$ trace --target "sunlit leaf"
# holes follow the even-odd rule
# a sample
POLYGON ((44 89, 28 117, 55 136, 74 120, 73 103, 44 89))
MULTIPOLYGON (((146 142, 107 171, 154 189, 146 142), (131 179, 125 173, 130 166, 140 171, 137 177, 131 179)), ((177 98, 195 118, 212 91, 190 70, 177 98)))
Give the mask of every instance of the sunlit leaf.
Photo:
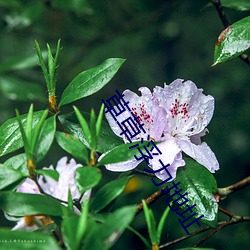
POLYGON ((213 66, 219 63, 225 62, 240 55, 250 47, 250 16, 249 16, 227 27, 219 36, 215 46, 214 57, 214 62, 213 66))
POLYGON ((82 72, 75 77, 69 84, 63 92, 59 106, 61 106, 75 101, 82 98, 86 97, 95 93, 105 86, 114 76, 125 60, 120 58, 112 58, 108 59, 98 66, 82 72))

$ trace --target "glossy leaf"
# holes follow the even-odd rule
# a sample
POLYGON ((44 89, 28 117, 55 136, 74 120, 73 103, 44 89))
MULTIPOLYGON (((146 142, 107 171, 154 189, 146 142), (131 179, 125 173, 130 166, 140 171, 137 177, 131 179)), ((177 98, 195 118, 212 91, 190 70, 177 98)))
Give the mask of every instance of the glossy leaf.
MULTIPOLYGON (((103 121, 102 124, 100 132, 99 139, 97 145, 97 152, 103 153, 108 151, 117 146, 123 144, 123 143, 122 139, 116 136, 110 128, 110 126, 106 123, 108 122, 103 121)), ((59 116, 59 119, 63 126, 69 133, 73 135, 77 138, 85 145, 89 148, 90 147, 74 114, 75 113, 71 113, 71 114, 59 116)), ((90 116, 86 112, 82 114, 89 120, 90 116)))
POLYGON ((80 167, 82 168, 77 168, 75 176, 76 183, 79 191, 82 194, 89 189, 95 187, 100 181, 102 177, 102 175, 100 169, 93 167, 80 167))
POLYGON ((160 244, 161 237, 164 225, 167 218, 170 210, 169 206, 166 206, 166 208, 162 215, 157 228, 157 243, 160 244))
POLYGON ((236 0, 238 1, 232 0, 221 0, 221 3, 223 7, 225 7, 233 9, 240 11, 246 11, 250 10, 250 1, 248 0, 236 0))
POLYGON ((225 62, 241 54, 245 51, 250 47, 250 16, 249 16, 233 24, 225 29, 219 36, 215 46, 214 57, 214 62, 213 66, 219 63, 225 62))
POLYGON ((46 120, 45 120, 41 133, 39 140, 39 142, 37 152, 37 160, 38 162, 42 160, 46 155, 49 150, 51 145, 52 145, 54 139, 56 128, 56 123, 55 116, 53 116, 46 120))
POLYGON ((63 210, 67 208, 66 207, 56 200, 48 196, 47 196, 36 194, 19 193, 13 192, 1 192, 0 195, 0 208, 7 213, 12 216, 38 215, 41 214, 55 216, 62 216, 63 214, 63 210))
POLYGON ((9 167, 5 165, 0 164, 0 190, 1 190, 10 185, 16 182, 17 181, 24 179, 27 175, 22 174, 21 172, 9 167))
POLYGON ((0 93, 7 98, 11 100, 20 101, 26 101, 24 102, 31 101, 41 101, 41 102, 46 100, 42 86, 38 84, 28 82, 12 77, 1 76, 3 77, 0 77, 0 93))
POLYGON ((56 132, 56 139, 61 148, 63 149, 70 154, 76 159, 83 164, 89 165, 88 164, 88 153, 86 148, 84 144, 74 136, 67 133, 61 132, 56 132))
MULTIPOLYGON (((23 143, 21 135, 19 128, 19 125, 16 117, 8 120, 0 126, 0 156, 2 156, 6 154, 14 151, 22 147, 23 143)), ((37 111, 39 112, 34 112, 33 121, 33 127, 37 124, 42 115, 44 111, 37 111)), ((27 114, 20 116, 23 125, 26 123, 27 114)))
POLYGON ((182 209, 187 209, 186 205, 187 203, 190 207, 195 204, 197 205, 192 209, 197 214, 192 218, 197 218, 202 215, 205 215, 199 221, 203 222, 209 226, 216 227, 217 223, 218 205, 213 195, 218 192, 217 184, 215 179, 213 175, 203 166, 193 160, 189 159, 185 159, 186 163, 185 167, 179 168, 177 173, 177 177, 175 183, 181 182, 178 188, 183 188, 183 192, 188 192, 186 197, 189 201, 183 205, 182 209))
POLYGON ((54 180, 57 181, 58 181, 59 177, 59 173, 55 170, 49 169, 40 169, 36 170, 36 172, 37 174, 49 177, 54 180))
POLYGON ((0 228, 1 241, 0 245, 0 249, 23 250, 28 250, 32 249, 41 250, 59 250, 61 249, 56 242, 53 237, 47 234, 39 233, 35 232, 17 231, 11 231, 6 229, 0 228))
POLYGON ((122 193, 128 181, 132 176, 129 176, 125 177, 119 178, 104 185, 95 195, 92 201, 91 206, 91 207, 94 212, 98 212, 108 205, 109 204, 122 193))
POLYGON ((141 144, 140 140, 129 144, 123 144, 118 146, 114 148, 110 151, 103 157, 102 157, 100 161, 97 165, 100 166, 113 163, 121 162, 134 159, 134 155, 139 155, 138 150, 138 148, 136 147, 130 149, 128 148, 134 145, 139 144, 142 152, 145 152, 145 149, 142 147, 146 145, 149 142, 145 141, 141 144))
POLYGON ((25 153, 17 155, 16 155, 12 157, 11 157, 7 160, 4 162, 4 165, 8 166, 10 168, 17 170, 25 175, 29 176, 29 172, 26 165, 26 159, 27 161, 25 153))
POLYGON ((75 101, 93 94, 95 93, 105 86, 114 76, 125 60, 120 58, 112 58, 106 60, 98 66, 82 72, 75 77, 69 84, 63 92, 59 106, 61 106, 75 101))
POLYGON ((86 244, 85 244, 83 249, 85 250, 94 249, 100 249, 105 250, 111 248, 112 246, 118 239, 125 229, 131 222, 135 215, 135 214, 137 207, 135 206, 126 206, 115 211, 107 217, 103 224, 93 227, 93 228, 90 232, 86 240, 86 244))

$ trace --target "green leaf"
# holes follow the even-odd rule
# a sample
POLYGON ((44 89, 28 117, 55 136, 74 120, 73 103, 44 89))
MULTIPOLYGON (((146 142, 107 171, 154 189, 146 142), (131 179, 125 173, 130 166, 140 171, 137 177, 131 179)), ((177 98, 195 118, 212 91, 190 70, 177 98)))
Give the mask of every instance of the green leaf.
POLYGON ((178 187, 183 189, 183 192, 188 192, 186 197, 189 201, 182 206, 183 211, 186 209, 186 204, 190 206, 197 204, 192 210, 197 214, 192 218, 197 218, 202 215, 205 216, 198 220, 212 227, 216 227, 217 223, 218 205, 213 195, 213 194, 218 192, 218 189, 216 181, 213 175, 203 166, 193 160, 185 158, 186 163, 185 167, 179 168, 177 174, 176 180, 173 182, 177 183, 180 182, 178 187))
POLYGON ((223 7, 225 7, 233 9, 240 11, 246 11, 250 10, 250 1, 248 0, 236 0, 238 1, 232 0, 221 0, 221 3, 223 7))
MULTIPOLYGON (((16 117, 8 120, 0 126, 0 156, 2 156, 6 154, 14 151, 22 147, 23 143, 21 135, 19 128, 19 125, 16 117)), ((43 111, 37 111, 39 112, 34 112, 33 117, 33 127, 37 124, 43 113, 43 111)), ((22 123, 25 127, 26 120, 27 118, 27 114, 20 116, 22 123)))
MULTIPOLYGON (((101 128, 98 142, 96 150, 101 153, 102 153, 106 152, 119 145, 124 144, 121 138, 117 137, 113 132, 107 122, 103 121, 102 124, 101 128)), ((90 147, 83 133, 81 128, 78 123, 77 119, 75 117, 74 113, 70 113, 72 114, 63 115, 59 116, 59 119, 63 126, 69 133, 73 135, 77 138, 85 145, 89 148, 90 147)), ((84 114, 85 117, 89 118, 89 114, 85 113, 84 114)))
POLYGON ((82 194, 89 189, 95 187, 100 181, 102 177, 102 175, 100 169, 93 167, 80 167, 82 168, 77 168, 75 176, 76 183, 79 191, 82 194))
POLYGON ((95 109, 91 109, 90 118, 90 127, 91 143, 91 149, 95 151, 96 149, 96 141, 97 143, 96 138, 96 116, 94 110, 95 109))
POLYGON ((24 102, 31 101, 38 101, 42 102, 46 100, 43 89, 40 85, 33 83, 14 78, 14 77, 1 76, 0 79, 0 93, 7 98, 11 100, 20 101, 26 101, 24 102))
POLYGON ((17 170, 27 176, 29 175, 29 172, 27 168, 26 161, 27 159, 25 153, 17 155, 10 157, 10 158, 4 162, 4 165, 8 166, 10 168, 17 170))
POLYGON ((149 250, 151 248, 151 244, 149 242, 144 236, 134 229, 131 227, 129 226, 127 227, 128 229, 129 230, 138 236, 149 250))
POLYGON ((56 132, 56 139, 61 148, 63 149, 70 154, 81 163, 84 164, 88 165, 89 162, 88 157, 88 153, 86 148, 84 144, 75 137, 67 133, 61 132, 56 132))
POLYGON ((95 93, 105 86, 114 76, 125 60, 120 58, 112 58, 106 60, 98 66, 82 72, 75 77, 69 84, 63 92, 59 106, 62 106, 93 94, 95 93))
POLYGON ((149 142, 145 141, 141 144, 140 140, 135 142, 127 144, 123 144, 118 146, 114 148, 105 155, 100 161, 97 165, 98 166, 100 166, 113 163, 121 162, 135 159, 134 156, 134 155, 138 155, 138 149, 137 147, 129 149, 129 147, 133 146, 134 145, 139 144, 142 152, 145 152, 145 149, 142 147, 146 145, 149 142))
POLYGON ((164 225, 165 222, 170 210, 169 206, 168 205, 162 215, 157 228, 157 244, 159 245, 160 243, 162 232, 164 225))
POLYGON ((223 31, 222 32, 219 36, 215 46, 214 57, 214 62, 213 66, 219 63, 225 62, 240 55, 250 47, 250 16, 249 16, 245 18, 244 18, 228 27, 223 31))
POLYGON ((56 117, 54 116, 44 121, 44 122, 41 133, 39 138, 37 152, 37 161, 39 162, 45 157, 51 146, 53 142, 55 136, 56 126, 56 117))
POLYGON ((17 231, 11 231, 6 229, 0 228, 1 241, 0 245, 0 249, 23 250, 28 250, 32 249, 41 250, 59 250, 61 249, 58 245, 54 239, 54 238, 49 235, 44 234, 35 232, 17 231))
POLYGON ((89 148, 91 145, 91 135, 90 130, 88 124, 86 120, 79 110, 78 109, 77 107, 73 106, 74 109, 78 120, 81 126, 81 128, 85 138, 86 138, 87 144, 88 142, 89 148))
POLYGON ((109 204, 122 193, 128 181, 132 176, 128 176, 126 177, 120 178, 110 182, 106 184, 100 189, 98 191, 94 197, 91 204, 91 207, 94 212, 98 212, 108 205, 109 204))
POLYGON ((94 227, 93 228, 90 232, 86 240, 86 243, 83 248, 84 250, 95 249, 100 249, 105 250, 111 248, 118 239, 125 229, 131 222, 134 218, 137 207, 135 206, 127 206, 117 210, 108 216, 104 223, 98 226, 94 227))
POLYGON ((96 125, 96 137, 97 141, 98 141, 101 129, 103 116, 104 112, 104 105, 103 103, 100 109, 100 111, 97 118, 96 125))
POLYGON ((149 209, 145 201, 143 200, 142 199, 143 208, 146 221, 148 229, 148 231, 152 245, 155 244, 157 244, 157 240, 156 223, 155 218, 153 213, 151 209, 149 209))
POLYGON ((21 172, 11 168, 5 165, 0 164, 0 190, 1 190, 10 185, 20 180, 20 181, 26 177, 27 176, 21 173, 21 172))
POLYGON ((48 196, 36 194, 31 194, 12 192, 1 192, 0 195, 0 208, 11 216, 37 215, 41 214, 53 216, 62 216, 63 214, 63 210, 67 208, 66 207, 56 200, 48 196))
POLYGON ((36 170, 36 172, 37 174, 49 177, 54 180, 57 181, 58 181, 59 177, 59 173, 55 170, 49 169, 40 169, 36 170))

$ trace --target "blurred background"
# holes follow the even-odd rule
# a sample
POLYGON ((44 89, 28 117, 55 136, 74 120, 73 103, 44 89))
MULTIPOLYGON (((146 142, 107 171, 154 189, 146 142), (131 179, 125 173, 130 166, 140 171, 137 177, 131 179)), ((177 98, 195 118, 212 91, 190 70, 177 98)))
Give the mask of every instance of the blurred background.
MULTIPOLYGON (((59 58, 59 65, 57 73, 57 94, 58 100, 69 82, 80 72, 98 65, 107 58, 116 57, 126 58, 125 63, 111 82, 98 93, 75 103, 80 109, 88 112, 93 106, 97 112, 101 104, 101 99, 108 99, 117 89, 121 92, 127 88, 137 92, 139 87, 146 86, 152 90, 157 85, 169 84, 176 78, 190 79, 207 94, 214 96, 216 103, 214 117, 208 127, 209 132, 204 139, 213 150, 220 162, 220 169, 215 175, 219 187, 225 187, 242 179, 250 174, 249 145, 250 135, 249 127, 250 121, 250 101, 249 66, 238 58, 212 68, 214 44, 223 27, 215 9, 211 6, 207 6, 208 1, 158 0, 108 0, 104 1, 90 0, 0 0, 0 124, 15 115, 15 107, 22 113, 26 113, 31 102, 35 103, 35 110, 46 108, 46 90, 42 73, 37 63, 34 40, 38 41, 42 49, 46 50, 46 43, 50 44, 52 48, 56 47, 57 40, 61 39, 62 48, 59 58), (23 89, 30 90, 26 93, 23 89)), ((250 223, 243 223, 224 229, 202 245, 206 247, 213 247, 217 249, 247 249, 249 245, 250 223)), ((154 192, 154 186, 148 178, 138 177, 118 202, 120 204, 136 203, 154 192)), ((249 193, 246 189, 234 194, 219 204, 237 215, 250 215, 249 193)), ((162 243, 172 240, 186 234, 171 211, 165 227, 162 243)), ((126 232, 112 249, 145 249, 137 237, 126 232)), ((55 143, 41 167, 56 163, 64 153, 55 143)), ((239 12, 227 9, 226 13, 232 23, 250 14, 249 12, 239 12)), ((162 199, 153 204, 152 208, 158 219, 164 210, 166 202, 162 199)), ((147 236, 143 214, 139 214, 133 226, 147 236)), ((174 249, 192 245, 200 238, 197 237, 169 248, 174 249)), ((62 107, 62 113, 72 112, 72 106, 62 107)), ((115 178, 117 174, 104 171, 107 178, 115 178)), ((6 225, 5 219, 1 217, 1 225, 6 225)), ((219 220, 228 219, 220 215, 219 220)))

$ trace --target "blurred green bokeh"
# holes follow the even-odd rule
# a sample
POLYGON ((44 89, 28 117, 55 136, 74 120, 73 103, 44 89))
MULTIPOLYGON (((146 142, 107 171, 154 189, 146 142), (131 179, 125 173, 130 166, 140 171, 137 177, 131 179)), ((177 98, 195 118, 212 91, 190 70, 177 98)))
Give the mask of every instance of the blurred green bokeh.
MULTIPOLYGON (((50 44, 52 48, 56 47, 57 39, 61 39, 63 48, 59 56, 59 67, 57 73, 57 93, 58 99, 67 85, 79 72, 97 65, 108 58, 115 57, 125 58, 126 62, 112 81, 106 87, 96 94, 76 103, 77 108, 88 112, 92 106, 96 111, 100 108, 101 100, 110 97, 117 89, 122 92, 125 88, 137 91, 140 86, 147 86, 152 90, 154 86, 172 82, 176 78, 190 79, 199 87, 204 89, 204 93, 214 96, 216 101, 214 117, 208 127, 209 132, 204 139, 214 151, 220 163, 220 170, 215 175, 219 187, 227 186, 242 179, 250 174, 250 162, 249 158, 250 146, 250 133, 249 129, 250 119, 250 101, 249 66, 237 58, 227 63, 212 68, 214 44, 223 27, 215 9, 211 7, 204 8, 209 1, 155 0, 108 0, 104 1, 92 0, 0 0, 0 27, 1 31, 0 44, 0 124, 14 116, 14 109, 18 108, 21 113, 26 113, 30 104, 30 100, 34 100, 36 110, 45 108, 44 95, 40 93, 26 101, 21 100, 16 101, 16 96, 6 94, 6 79, 19 80, 21 88, 25 84, 39 85, 45 91, 45 85, 41 70, 38 66, 25 69, 8 69, 4 72, 1 68, 2 64, 11 58, 28 58, 35 55, 34 40, 37 40, 42 48, 46 50, 46 43, 50 44)), ((218 233, 205 243, 203 247, 212 247, 218 249, 247 249, 249 245, 249 235, 250 227, 249 223, 243 223, 226 229, 218 233)), ((219 204, 233 213, 241 215, 249 215, 250 209, 249 202, 250 196, 246 189, 230 196, 219 204)), ((124 204, 138 202, 154 191, 154 187, 149 178, 140 178, 142 184, 139 191, 123 197, 124 204)), ((185 234, 173 212, 166 224, 166 232, 163 236, 162 243, 185 234)), ((131 234, 125 233, 113 249, 144 249, 142 245, 134 235, 131 239, 131 234)), ((43 164, 55 164, 60 157, 64 154, 55 143, 43 164)), ((226 13, 232 23, 250 14, 249 12, 238 12, 226 9, 226 13)), ((152 207, 159 218, 165 207, 164 198, 155 203, 152 207)), ((135 221, 135 227, 146 235, 145 223, 142 214, 135 221)), ((178 245, 179 248, 189 246, 200 238, 197 237, 178 245)), ((63 107, 62 112, 70 112, 74 109, 70 105, 63 107)), ((104 171, 111 178, 118 175, 104 171)))

